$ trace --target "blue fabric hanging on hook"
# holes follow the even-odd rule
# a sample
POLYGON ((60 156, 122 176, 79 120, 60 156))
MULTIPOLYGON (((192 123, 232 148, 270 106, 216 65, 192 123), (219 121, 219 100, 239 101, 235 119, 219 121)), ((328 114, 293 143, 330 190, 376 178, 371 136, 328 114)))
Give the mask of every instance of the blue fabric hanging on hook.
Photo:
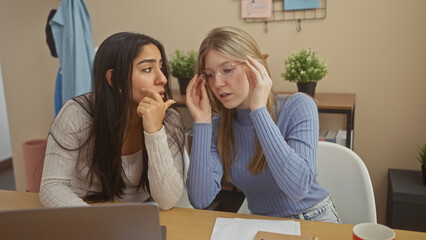
POLYGON ((56 86, 56 91, 61 91, 61 94, 55 94, 55 115, 59 110, 58 106, 62 106, 67 100, 74 97, 91 91, 91 78, 92 63, 94 55, 94 47, 93 43, 91 22, 89 14, 83 0, 62 0, 58 9, 50 23, 55 44, 56 51, 60 62, 60 70, 57 77, 56 86))

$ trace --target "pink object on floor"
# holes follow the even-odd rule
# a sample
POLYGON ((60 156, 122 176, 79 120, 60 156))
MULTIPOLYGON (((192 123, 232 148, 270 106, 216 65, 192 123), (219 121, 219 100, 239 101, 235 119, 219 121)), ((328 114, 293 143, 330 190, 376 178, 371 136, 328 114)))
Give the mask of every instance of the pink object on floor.
POLYGON ((39 192, 42 173, 44 161, 47 140, 43 139, 33 140, 27 141, 22 144, 22 149, 24 165, 26 177, 27 189, 28 192, 39 192))

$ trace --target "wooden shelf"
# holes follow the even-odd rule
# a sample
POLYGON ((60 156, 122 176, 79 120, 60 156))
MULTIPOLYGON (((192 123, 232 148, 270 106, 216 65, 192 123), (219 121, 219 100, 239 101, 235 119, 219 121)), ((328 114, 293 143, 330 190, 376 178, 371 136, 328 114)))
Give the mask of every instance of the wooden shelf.
POLYGON ((173 99, 177 102, 174 105, 177 107, 186 107, 186 95, 184 95, 180 94, 180 90, 178 89, 172 89, 172 95, 173 99))
MULTIPOLYGON (((323 109, 344 110, 353 110, 354 108, 356 95, 351 93, 315 93, 315 97, 314 97, 317 101, 318 110, 319 109, 323 109)), ((279 91, 281 92, 275 92, 278 94, 294 94, 294 92, 283 92, 279 91)))
MULTIPOLYGON (((315 93, 315 99, 317 100, 317 104, 319 113, 328 113, 343 114, 347 116, 346 121, 346 146, 349 148, 353 148, 352 135, 352 131, 354 128, 354 122, 355 108, 356 94, 350 93, 315 93)), ((185 95, 181 95, 179 89, 173 89, 172 94, 173 98, 176 102, 173 106, 180 107, 186 107, 186 100, 185 95)), ((275 92, 278 94, 292 94, 295 92, 275 92)))

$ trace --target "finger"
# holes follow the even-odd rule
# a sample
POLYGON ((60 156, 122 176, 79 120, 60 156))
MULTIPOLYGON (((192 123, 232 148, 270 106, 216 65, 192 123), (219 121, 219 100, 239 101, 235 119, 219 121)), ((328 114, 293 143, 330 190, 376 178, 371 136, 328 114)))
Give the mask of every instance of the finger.
POLYGON ((206 86, 206 83, 204 81, 200 81, 200 88, 201 98, 204 99, 208 97, 206 86))
POLYGON ((195 84, 196 84, 198 78, 198 74, 196 74, 190 81, 186 89, 186 93, 189 94, 191 94, 195 84))
POLYGON ((143 114, 141 109, 140 108, 139 106, 137 109, 137 114, 141 119, 143 116, 143 114))
POLYGON ((147 104, 151 104, 154 100, 155 101, 153 98, 146 96, 142 99, 141 103, 142 102, 147 104))
POLYGON ((247 55, 247 60, 261 73, 265 73, 267 72, 266 69, 259 61, 252 57, 247 55))
POLYGON ((267 81, 270 79, 268 72, 267 72, 265 67, 257 60, 252 57, 248 56, 247 55, 247 59, 255 69, 259 72, 260 76, 261 79, 267 81))
POLYGON ((176 101, 172 99, 170 99, 166 101, 165 104, 165 110, 167 110, 172 104, 176 103, 176 101))
POLYGON ((254 77, 252 77, 252 83, 258 83, 256 82, 260 79, 262 79, 262 77, 259 71, 247 60, 245 61, 247 62, 245 62, 254 77))
POLYGON ((146 103, 141 102, 138 106, 137 109, 137 113, 139 117, 143 117, 143 115, 146 110, 147 109, 148 109, 150 105, 146 103))
POLYGON ((158 102, 163 102, 163 100, 160 94, 156 91, 151 88, 141 88, 142 93, 158 102))
POLYGON ((203 97, 202 96, 202 89, 201 89, 204 84, 204 81, 200 80, 202 79, 200 78, 198 79, 197 80, 197 84, 195 88, 196 90, 195 95, 199 98, 203 97))
POLYGON ((254 83, 256 77, 255 76, 253 72, 252 73, 251 69, 247 68, 246 67, 245 72, 250 86, 254 85, 255 81, 254 83))
POLYGON ((197 74, 192 80, 191 79, 190 85, 188 85, 186 97, 186 103, 189 104, 196 103, 198 98, 198 88, 197 90, 199 79, 197 74))
POLYGON ((192 99, 192 101, 197 102, 201 98, 201 94, 200 85, 204 82, 201 79, 201 77, 197 77, 194 81, 193 85, 191 85, 191 90, 190 95, 187 95, 187 99, 192 99))

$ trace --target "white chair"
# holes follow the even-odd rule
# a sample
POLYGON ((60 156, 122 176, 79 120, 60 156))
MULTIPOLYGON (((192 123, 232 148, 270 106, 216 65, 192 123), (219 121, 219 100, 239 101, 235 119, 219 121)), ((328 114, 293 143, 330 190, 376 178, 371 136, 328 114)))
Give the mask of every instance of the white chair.
POLYGON ((247 198, 245 198, 237 213, 244 214, 251 214, 250 210, 248 209, 248 205, 247 198))
MULTIPOLYGON (((329 191, 336 206, 337 211, 343 223, 348 224, 355 224, 365 222, 377 223, 375 202, 374 193, 370 177, 367 168, 359 156, 351 150, 343 146, 333 143, 320 141, 318 146, 317 159, 317 166, 318 174, 317 179, 322 186, 329 191)), ((247 199, 246 198, 237 213, 250 214, 248 207, 247 199)))
POLYGON ((185 147, 184 152, 184 187, 182 195, 178 202, 176 203, 175 207, 188 208, 194 209, 193 208, 193 207, 190 203, 188 196, 188 194, 186 188, 187 173, 189 166, 189 157, 185 147))
POLYGON ((341 145, 329 142, 320 141, 318 146, 317 159, 317 168, 318 174, 317 179, 322 187, 329 191, 333 200, 342 223, 347 224, 354 224, 366 222, 377 223, 374 193, 370 177, 367 169, 364 163, 358 155, 348 148, 341 145))
POLYGON ((179 200, 175 205, 175 207, 186 208, 194 209, 192 205, 191 205, 189 200, 188 195, 186 188, 187 187, 185 187, 182 194, 181 198, 179 200))

